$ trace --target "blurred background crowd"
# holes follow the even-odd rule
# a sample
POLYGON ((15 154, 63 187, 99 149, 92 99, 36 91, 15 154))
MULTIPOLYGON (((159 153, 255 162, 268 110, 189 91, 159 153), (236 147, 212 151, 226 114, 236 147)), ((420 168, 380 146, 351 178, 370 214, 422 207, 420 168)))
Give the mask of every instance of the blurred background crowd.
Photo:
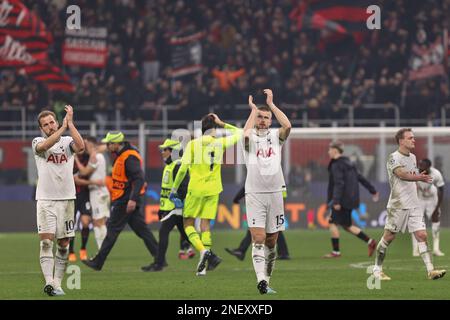
MULTIPOLYGON (((450 102, 448 75, 413 82, 408 80, 409 61, 412 45, 434 42, 448 26, 450 5, 450 0, 392 1, 377 1, 382 9, 382 29, 369 31, 358 45, 351 39, 323 45, 321 31, 304 28, 299 30, 295 21, 288 16, 299 2, 291 0, 223 0, 219 1, 199 0, 153 0, 85 0, 70 2, 81 6, 83 26, 106 26, 108 30, 108 61, 105 69, 96 69, 72 66, 62 67, 76 87, 75 93, 48 92, 45 87, 12 70, 2 70, 0 81, 0 108, 5 109, 16 106, 26 106, 29 115, 34 116, 45 106, 52 106, 61 99, 77 107, 84 106, 94 112, 84 114, 85 120, 93 120, 96 116, 111 120, 118 109, 125 120, 157 120, 161 118, 161 105, 176 106, 168 113, 171 120, 195 120, 215 106, 224 119, 244 119, 248 112, 234 107, 247 102, 248 94, 260 95, 263 88, 273 88, 276 103, 284 106, 291 119, 301 118, 301 111, 306 110, 312 126, 317 119, 339 119, 347 115, 346 104, 355 107, 355 118, 382 118, 388 114, 390 105, 400 106, 402 118, 426 118, 432 120, 439 118, 441 106, 450 102), (204 31, 202 41, 202 69, 194 74, 173 78, 170 37, 204 31), (386 109, 367 110, 360 107, 366 104, 384 104, 386 109)), ((61 66, 66 14, 64 1, 27 1, 23 3, 41 17, 54 37, 51 58, 54 63, 61 66)))

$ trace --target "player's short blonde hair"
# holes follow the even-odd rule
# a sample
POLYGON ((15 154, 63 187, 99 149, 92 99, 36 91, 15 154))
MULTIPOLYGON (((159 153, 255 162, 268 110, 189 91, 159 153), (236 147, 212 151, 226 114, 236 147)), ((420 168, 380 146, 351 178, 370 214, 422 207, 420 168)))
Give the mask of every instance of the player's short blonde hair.
POLYGON ((397 144, 399 144, 399 140, 404 138, 404 133, 407 132, 412 132, 412 128, 403 128, 399 130, 398 130, 395 136, 395 137, 397 144))
POLYGON ((259 112, 260 111, 268 112, 272 113, 271 108, 266 105, 261 105, 257 107, 259 112))
POLYGON ((57 120, 56 115, 55 113, 49 110, 43 110, 45 111, 41 111, 38 115, 37 120, 40 128, 41 127, 42 127, 40 122, 41 118, 42 118, 46 117, 50 115, 54 118, 55 122, 57 120))

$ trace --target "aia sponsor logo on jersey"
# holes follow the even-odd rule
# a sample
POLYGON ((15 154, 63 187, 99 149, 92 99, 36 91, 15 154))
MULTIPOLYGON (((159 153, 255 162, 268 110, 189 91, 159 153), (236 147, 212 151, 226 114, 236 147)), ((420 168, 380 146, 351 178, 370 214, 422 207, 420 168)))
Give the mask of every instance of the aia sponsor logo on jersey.
POLYGON ((267 150, 261 148, 257 150, 256 155, 257 157, 268 158, 269 158, 273 155, 275 155, 275 153, 272 147, 269 147, 269 149, 265 149, 267 150))
POLYGON ((53 164, 58 164, 67 163, 68 161, 67 157, 64 153, 62 154, 50 154, 48 158, 47 159, 47 163, 50 162, 55 163, 53 164))

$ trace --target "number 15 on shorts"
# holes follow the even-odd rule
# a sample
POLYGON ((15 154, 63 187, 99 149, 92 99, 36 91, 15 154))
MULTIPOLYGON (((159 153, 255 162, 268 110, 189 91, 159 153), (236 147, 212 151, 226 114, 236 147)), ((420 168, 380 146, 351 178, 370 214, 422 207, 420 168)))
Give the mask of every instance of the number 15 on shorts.
POLYGON ((285 221, 284 214, 280 214, 282 215, 276 215, 276 224, 277 226, 281 226, 283 225, 285 221))

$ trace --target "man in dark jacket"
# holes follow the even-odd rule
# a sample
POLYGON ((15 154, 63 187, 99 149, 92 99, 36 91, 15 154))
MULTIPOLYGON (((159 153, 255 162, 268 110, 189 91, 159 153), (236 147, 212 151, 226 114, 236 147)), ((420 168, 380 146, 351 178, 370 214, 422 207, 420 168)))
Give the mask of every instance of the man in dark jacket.
POLYGON ((123 132, 109 132, 102 142, 107 144, 108 150, 116 155, 113 166, 112 173, 113 183, 111 197, 111 216, 107 224, 107 234, 97 255, 92 259, 83 261, 84 264, 95 270, 101 270, 107 257, 114 245, 121 231, 128 224, 138 237, 142 239, 147 249, 152 256, 156 257, 158 248, 158 244, 145 221, 143 212, 144 202, 144 195, 146 187, 143 170, 143 160, 137 149, 132 146, 126 141, 123 132))
POLYGON ((331 210, 331 216, 329 220, 329 229, 331 234, 332 248, 332 252, 324 256, 324 258, 336 258, 341 256, 339 245, 339 232, 338 225, 342 226, 346 231, 356 236, 368 244, 368 253, 370 258, 376 248, 376 241, 370 238, 359 228, 353 225, 351 216, 353 209, 357 209, 360 203, 359 194, 359 182, 373 195, 372 199, 376 202, 379 198, 379 194, 371 183, 360 174, 353 163, 347 157, 343 156, 343 143, 339 141, 330 142, 328 153, 331 159, 328 168, 329 174, 328 195, 327 202, 331 210))

